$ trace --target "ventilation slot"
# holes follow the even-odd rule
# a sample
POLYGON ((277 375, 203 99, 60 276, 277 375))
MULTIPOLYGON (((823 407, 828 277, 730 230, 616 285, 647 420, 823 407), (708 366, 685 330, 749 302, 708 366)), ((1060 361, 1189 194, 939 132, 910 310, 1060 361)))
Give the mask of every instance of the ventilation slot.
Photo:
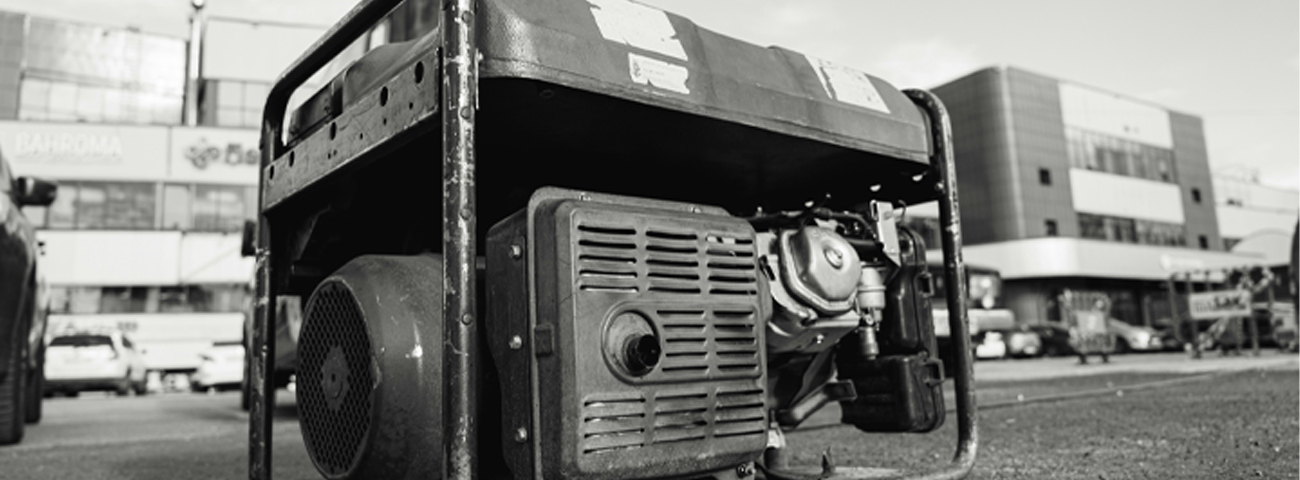
POLYGON ((646 411, 645 400, 641 398, 615 398, 611 399, 589 400, 584 404, 583 432, 582 448, 584 453, 597 453, 640 448, 645 445, 646 434, 646 411))

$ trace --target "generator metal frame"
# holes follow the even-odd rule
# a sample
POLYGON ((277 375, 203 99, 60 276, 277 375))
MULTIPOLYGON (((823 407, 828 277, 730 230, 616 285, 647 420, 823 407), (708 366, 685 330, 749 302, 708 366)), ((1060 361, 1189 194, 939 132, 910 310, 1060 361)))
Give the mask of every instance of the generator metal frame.
MULTIPOLYGON (((275 389, 275 310, 273 300, 280 289, 276 275, 289 267, 287 259, 275 254, 287 246, 284 236, 273 231, 266 211, 297 191, 359 158, 375 158, 400 141, 439 129, 442 140, 441 162, 443 167, 441 210, 443 237, 444 318, 447 347, 444 351, 444 452, 429 452, 433 455, 446 455, 446 479, 467 480, 477 477, 477 377, 472 359, 479 346, 476 304, 476 236, 475 127, 478 87, 476 0, 442 0, 441 44, 427 61, 437 67, 422 91, 397 78, 388 81, 382 101, 369 94, 360 100, 361 108, 344 112, 339 118, 364 122, 376 112, 365 107, 390 101, 409 102, 409 112, 366 136, 345 139, 316 166, 302 165, 290 173, 295 151, 287 151, 282 137, 290 94, 399 4, 399 0, 362 0, 289 67, 272 85, 263 111, 255 286, 256 297, 253 320, 249 441, 249 479, 272 479, 272 426, 275 389), (273 193, 268 181, 275 178, 277 165, 289 185, 273 193)), ((928 179, 938 179, 934 186, 939 204, 945 283, 966 286, 950 121, 946 110, 935 95, 922 90, 904 90, 907 97, 928 115, 933 146, 928 179)), ((933 471, 897 473, 896 479, 959 479, 971 472, 979 446, 965 288, 952 288, 946 294, 954 351, 958 434, 956 451, 950 463, 933 471)), ((422 62, 416 76, 424 75, 422 62)))

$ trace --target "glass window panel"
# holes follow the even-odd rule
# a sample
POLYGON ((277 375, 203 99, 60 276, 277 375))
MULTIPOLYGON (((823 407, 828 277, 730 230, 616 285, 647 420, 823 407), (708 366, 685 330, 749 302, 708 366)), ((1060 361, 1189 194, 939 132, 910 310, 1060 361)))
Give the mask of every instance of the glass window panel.
POLYGON ((244 126, 244 112, 242 109, 222 108, 217 109, 216 122, 217 126, 234 127, 240 127, 244 126))
POLYGON ((99 229, 104 227, 104 213, 107 196, 103 185, 86 183, 80 185, 78 197, 75 204, 76 228, 81 229, 99 229))
POLYGON ((244 100, 243 83, 235 81, 220 80, 216 82, 217 90, 217 104, 219 108, 233 108, 238 109, 243 107, 244 100))
POLYGON ((191 198, 190 185, 165 185, 163 193, 163 204, 162 229, 188 230, 193 226, 190 208, 191 204, 191 198))
POLYGON ((49 220, 48 223, 49 228, 58 229, 72 228, 74 226, 75 214, 75 208, 78 191, 78 185, 71 183, 60 183, 58 193, 53 203, 50 205, 48 215, 49 220))
POLYGON ((37 79, 24 79, 21 84, 20 89, 20 111, 25 112, 31 110, 35 110, 39 111, 43 114, 48 109, 51 86, 49 82, 37 79))
POLYGON ((248 109, 256 108, 259 110, 264 104, 269 91, 269 85, 264 83, 256 82, 249 82, 244 84, 243 99, 243 108, 248 109))
POLYGON ((121 122, 125 120, 124 97, 122 90, 114 88, 104 89, 103 110, 103 116, 106 121, 113 122, 121 122))
POLYGON ((104 224, 105 228, 126 229, 152 229, 154 225, 155 211, 155 186, 151 184, 137 184, 115 183, 106 185, 107 201, 105 207, 105 219, 104 224))
POLYGON ((62 82, 58 82, 51 85, 49 108, 52 117, 57 114, 66 117, 70 117, 76 112, 77 92, 77 86, 73 84, 62 82))
POLYGON ((100 87, 88 86, 80 86, 77 93, 76 113, 79 118, 88 121, 97 122, 103 120, 104 89, 100 87))

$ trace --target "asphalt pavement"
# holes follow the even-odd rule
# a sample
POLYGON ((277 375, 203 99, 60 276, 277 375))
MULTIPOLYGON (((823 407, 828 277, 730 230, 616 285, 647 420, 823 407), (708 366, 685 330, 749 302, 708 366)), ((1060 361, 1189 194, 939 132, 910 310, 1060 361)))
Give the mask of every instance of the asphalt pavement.
MULTIPOLYGON (((1263 355, 1191 360, 1182 354, 1120 355, 1107 364, 1076 365, 1074 357, 976 363, 980 404, 1011 406, 981 413, 983 443, 975 478, 1235 478, 1239 475, 1296 478, 1300 424, 1299 356, 1266 351, 1263 355), (1084 398, 1016 406, 1016 401, 1072 392, 1101 392, 1084 398), (1124 389, 1142 385, 1157 385, 1150 389, 1124 389)), ((0 448, 0 479, 42 480, 47 479, 247 479, 247 415, 238 408, 238 393, 118 397, 83 394, 81 398, 46 398, 44 421, 29 427, 23 444, 0 448)), ((819 414, 824 430, 816 434, 794 432, 788 437, 802 459, 813 461, 822 450, 831 449, 844 465, 903 467, 935 464, 948 460, 955 435, 952 418, 939 432, 923 435, 870 435, 833 424, 839 420, 833 408, 819 414)), ((275 479, 320 479, 305 454, 291 394, 281 390, 275 418, 275 479)))

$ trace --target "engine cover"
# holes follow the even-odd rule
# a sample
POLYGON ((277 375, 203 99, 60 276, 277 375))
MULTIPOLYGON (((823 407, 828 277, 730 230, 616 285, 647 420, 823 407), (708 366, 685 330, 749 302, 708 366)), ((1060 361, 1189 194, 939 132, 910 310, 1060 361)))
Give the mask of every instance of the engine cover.
POLYGON ((362 256, 347 263, 318 286, 307 303, 298 345, 299 364, 296 396, 304 441, 313 464, 327 479, 421 479, 442 477, 442 308, 441 257, 427 256, 362 256))
POLYGON ((563 478, 596 479, 668 477, 726 470, 759 457, 767 443, 766 430, 764 324, 771 306, 766 282, 757 272, 753 229, 745 222, 714 208, 544 188, 535 193, 527 208, 491 228, 487 244, 489 346, 501 375, 505 458, 516 478, 563 478))

